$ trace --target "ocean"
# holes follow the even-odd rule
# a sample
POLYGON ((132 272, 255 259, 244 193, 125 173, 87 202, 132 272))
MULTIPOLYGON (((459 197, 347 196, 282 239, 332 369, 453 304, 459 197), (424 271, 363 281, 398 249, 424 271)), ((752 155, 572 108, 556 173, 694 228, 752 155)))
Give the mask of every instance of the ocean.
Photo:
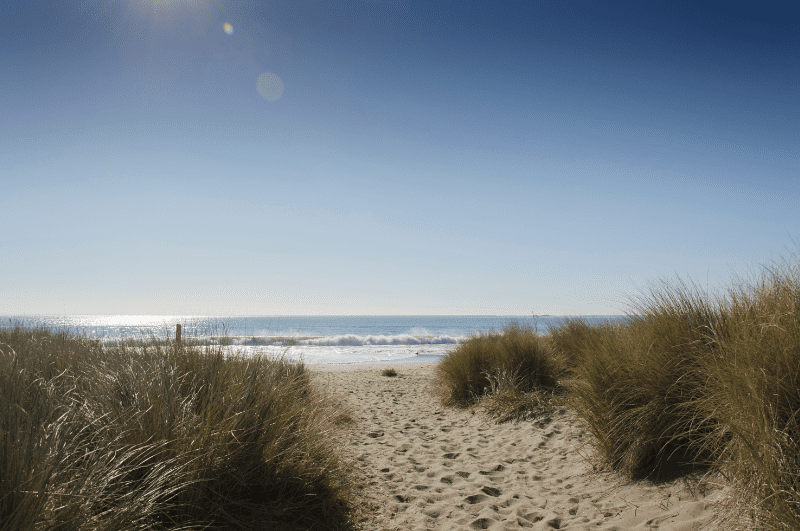
MULTIPOLYGON (((543 333, 565 318, 556 316, 521 317, 507 316, 247 316, 225 317, 147 315, 34 315, 30 316, 0 316, 0 328, 20 324, 30 327, 44 327, 54 330, 67 330, 77 335, 98 339, 106 343, 128 340, 143 340, 153 338, 174 338, 177 323, 182 325, 182 337, 223 345, 227 351, 250 355, 270 355, 317 364, 341 364, 401 361, 406 362, 434 360, 446 354, 470 336, 483 332, 498 331, 512 322, 532 327, 543 333)), ((592 323, 623 320, 624 316, 580 316, 592 323)))

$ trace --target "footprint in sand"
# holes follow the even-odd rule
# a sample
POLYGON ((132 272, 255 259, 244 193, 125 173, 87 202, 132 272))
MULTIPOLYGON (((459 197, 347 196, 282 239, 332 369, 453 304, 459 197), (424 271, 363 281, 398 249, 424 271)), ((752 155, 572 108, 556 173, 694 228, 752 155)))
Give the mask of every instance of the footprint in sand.
POLYGON ((422 510, 422 513, 429 517, 433 518, 437 518, 440 516, 441 512, 440 510, 433 508, 431 509, 426 509, 422 510))
POLYGON ((490 519, 486 518, 481 518, 472 522, 470 525, 471 528, 481 530, 485 529, 489 529, 494 522, 490 519))
POLYGON ((493 476, 497 475, 505 470, 506 467, 502 465, 497 465, 492 469, 488 471, 480 471, 478 472, 482 475, 489 476, 493 476))
POLYGON ((481 494, 477 494, 475 495, 469 496, 465 498, 465 501, 470 504, 473 505, 481 503, 487 500, 489 498, 485 495, 481 494))
POLYGON ((491 496, 496 497, 500 496, 501 492, 500 490, 492 487, 486 486, 485 486, 480 490, 483 492, 491 496))

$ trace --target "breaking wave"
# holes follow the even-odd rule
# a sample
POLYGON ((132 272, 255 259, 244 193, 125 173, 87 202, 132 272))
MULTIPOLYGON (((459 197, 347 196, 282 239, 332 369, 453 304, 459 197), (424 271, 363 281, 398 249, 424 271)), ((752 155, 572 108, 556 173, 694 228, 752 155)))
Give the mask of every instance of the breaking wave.
POLYGON ((455 344, 466 339, 466 337, 440 336, 419 336, 406 334, 389 336, 381 335, 360 336, 352 334, 336 336, 306 339, 297 341, 296 345, 321 346, 379 346, 384 345, 388 346, 417 345, 455 344))

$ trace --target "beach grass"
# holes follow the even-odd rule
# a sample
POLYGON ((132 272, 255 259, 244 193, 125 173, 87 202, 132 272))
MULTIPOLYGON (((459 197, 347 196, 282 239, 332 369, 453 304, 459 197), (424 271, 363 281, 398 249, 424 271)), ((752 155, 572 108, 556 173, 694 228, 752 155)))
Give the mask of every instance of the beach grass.
POLYGON ((594 435, 596 451, 604 464, 632 477, 660 478, 703 469, 718 472, 734 486, 738 494, 730 506, 760 529, 800 529, 800 315, 800 263, 786 260, 763 268, 755 280, 737 279, 723 292, 711 294, 680 280, 655 284, 648 293, 633 301, 631 314, 623 324, 593 327, 573 319, 551 330, 552 341, 574 364, 570 401, 594 435))
POLYGON ((598 464, 633 479, 668 480, 691 473, 717 472, 733 486, 737 494, 727 508, 759 529, 800 529, 800 261, 786 260, 763 268, 755 280, 735 279, 725 291, 710 293, 692 283, 678 280, 653 283, 647 292, 632 300, 625 320, 614 323, 590 324, 581 318, 568 318, 542 335, 514 324, 501 333, 487 333, 472 337, 442 359, 435 369, 436 389, 445 406, 479 405, 500 421, 527 418, 555 405, 569 404, 592 434, 598 464))
POLYGON ((526 400, 525 394, 536 392, 553 393, 566 366, 554 352, 547 340, 528 327, 513 323, 500 332, 489 332, 476 335, 459 344, 455 349, 442 358, 435 368, 435 383, 440 400, 444 405, 466 407, 490 396, 494 402, 492 410, 503 416, 507 416, 503 411, 519 409, 511 404, 526 400))
POLYGON ((634 478, 666 478, 702 467, 706 459, 706 435, 715 429, 716 421, 705 414, 704 405, 709 392, 705 362, 717 348, 710 335, 720 319, 720 307, 691 285, 678 283, 674 285, 662 284, 653 288, 652 293, 635 302, 635 310, 623 325, 598 327, 591 331, 570 322, 552 332, 562 345, 571 344, 578 349, 568 357, 577 360, 570 389, 571 403, 595 436, 598 453, 607 465, 634 478))
POLYGON ((342 415, 311 386, 309 373, 303 364, 254 356, 224 355, 220 347, 181 345, 161 340, 121 343, 112 347, 67 333, 19 326, 0 331, 0 530, 61 529, 87 530, 202 529, 349 529, 352 525, 352 481, 334 445, 342 415))
POLYGON ((800 529, 800 388, 800 262, 786 260, 763 268, 756 281, 739 282, 728 291, 725 301, 724 320, 713 335, 719 354, 708 359, 709 397, 705 408, 708 416, 717 419, 717 426, 708 444, 718 454, 722 472, 734 481, 740 492, 739 507, 745 510, 758 527, 769 529, 800 529))

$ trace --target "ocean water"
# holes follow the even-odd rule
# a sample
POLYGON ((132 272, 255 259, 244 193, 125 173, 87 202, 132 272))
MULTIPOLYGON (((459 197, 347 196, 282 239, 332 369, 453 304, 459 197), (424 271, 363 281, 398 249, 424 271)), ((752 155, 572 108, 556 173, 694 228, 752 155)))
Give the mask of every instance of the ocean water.
MULTIPOLYGON (((421 361, 435 359, 446 354, 471 335, 491 331, 499 331, 511 322, 533 327, 545 334, 549 327, 562 321, 563 317, 548 316, 530 317, 490 316, 248 316, 226 317, 144 315, 36 315, 32 316, 0 316, 0 328, 20 324, 31 327, 45 327, 55 330, 68 330, 78 335, 99 339, 107 343, 123 340, 141 340, 153 338, 174 338, 177 323, 182 325, 182 337, 223 345, 227 351, 251 355, 283 356, 288 359, 324 364, 334 363, 341 364, 394 361, 421 361)), ((623 316, 581 316, 593 323, 622 320, 623 316)))

